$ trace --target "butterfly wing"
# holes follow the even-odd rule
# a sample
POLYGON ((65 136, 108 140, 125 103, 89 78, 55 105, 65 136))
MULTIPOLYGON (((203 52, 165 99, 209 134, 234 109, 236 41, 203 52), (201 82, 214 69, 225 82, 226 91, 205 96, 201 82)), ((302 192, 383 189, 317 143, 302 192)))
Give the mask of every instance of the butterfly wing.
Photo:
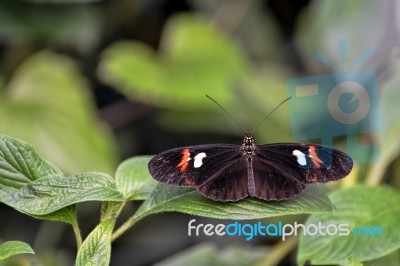
POLYGON ((255 188, 255 197, 266 200, 281 200, 290 198, 295 196, 301 193, 305 189, 306 185, 291 177, 285 166, 281 166, 271 161, 266 162, 256 157, 253 160, 253 168, 255 188))
POLYGON ((323 183, 340 179, 348 175, 351 171, 353 164, 351 158, 346 154, 336 149, 320 145, 312 144, 286 143, 279 143, 277 144, 270 144, 258 146, 256 150, 256 155, 253 160, 253 167, 256 191, 255 196, 259 198, 270 200, 273 199, 280 200, 292 197, 302 192, 308 183, 323 183))
POLYGON ((201 145, 172 149, 159 154, 151 159, 148 166, 151 175, 158 181, 172 185, 195 187, 200 193, 209 198, 215 200, 228 201, 235 201, 243 198, 247 196, 247 164, 246 160, 242 155, 239 145, 217 144, 212 144, 208 145, 201 145))
POLYGON ((229 166, 222 169, 211 177, 205 182, 201 185, 196 188, 201 194, 213 200, 220 201, 237 201, 244 198, 248 196, 248 166, 245 157, 241 157, 234 163, 229 166))

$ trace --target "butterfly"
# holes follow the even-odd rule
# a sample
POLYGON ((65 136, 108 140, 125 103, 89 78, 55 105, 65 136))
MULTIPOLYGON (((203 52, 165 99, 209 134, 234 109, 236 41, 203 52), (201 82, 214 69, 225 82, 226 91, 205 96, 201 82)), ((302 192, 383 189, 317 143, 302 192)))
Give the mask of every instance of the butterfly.
MULTIPOLYGON (((279 143, 260 145, 255 145, 253 136, 246 132, 242 145, 224 144, 209 144, 184 147, 168 150, 157 155, 149 161, 148 168, 151 175, 158 181, 171 185, 193 187, 202 195, 214 201, 237 201, 249 196, 265 200, 283 200, 299 195, 310 183, 324 183, 337 180, 346 176, 351 172, 353 165, 352 159, 346 153, 330 147, 314 144, 288 143, 279 143)), ((225 109, 217 103, 231 118, 225 109)), ((283 102, 270 113, 270 114, 282 104, 283 102)))

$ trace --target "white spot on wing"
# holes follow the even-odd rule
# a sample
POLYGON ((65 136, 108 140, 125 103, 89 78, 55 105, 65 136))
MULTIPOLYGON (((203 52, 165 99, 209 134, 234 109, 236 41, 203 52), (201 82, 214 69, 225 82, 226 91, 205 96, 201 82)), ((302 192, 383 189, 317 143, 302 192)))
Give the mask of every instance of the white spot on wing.
POLYGON ((301 165, 303 166, 307 164, 306 163, 305 154, 298 150, 294 150, 292 153, 293 155, 297 157, 297 162, 301 165))
POLYGON ((194 157, 194 167, 197 168, 201 167, 203 163, 202 161, 204 157, 205 158, 206 157, 206 153, 203 152, 198 154, 194 157))

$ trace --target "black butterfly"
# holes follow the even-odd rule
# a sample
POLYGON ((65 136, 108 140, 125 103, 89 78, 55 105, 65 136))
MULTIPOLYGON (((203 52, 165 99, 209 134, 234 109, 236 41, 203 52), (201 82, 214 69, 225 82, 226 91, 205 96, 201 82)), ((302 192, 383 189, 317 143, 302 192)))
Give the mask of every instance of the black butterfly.
MULTIPOLYGON (((338 150, 328 147, 314 144, 284 143, 269 144, 257 146, 254 143, 254 138, 247 132, 244 138, 243 145, 219 144, 211 144, 172 149, 159 154, 150 160, 148 167, 151 174, 158 181, 172 185, 195 187, 197 191, 206 197, 218 201, 237 201, 248 196, 255 197, 266 200, 281 200, 293 197, 301 193, 309 183, 323 183, 340 179, 346 176, 351 172, 353 164, 351 158, 346 154, 338 150)), ((220 105, 213 99, 206 95, 210 99, 216 103, 220 108, 246 132, 244 128, 220 105)), ((283 101, 266 116, 260 123, 264 121, 280 106, 290 98, 283 101)))
POLYGON ((172 149, 159 154, 150 160, 148 167, 151 174, 158 181, 172 185, 195 187, 197 191, 206 197, 218 201, 237 201, 249 196, 267 200, 281 200, 293 197, 301 193, 305 188, 307 184, 319 182, 323 183, 340 179, 346 176, 351 172, 353 164, 351 158, 346 154, 338 150, 328 147, 314 144, 284 143, 269 144, 256 146, 253 138, 250 134, 246 134, 242 145, 220 144, 211 144, 172 149))

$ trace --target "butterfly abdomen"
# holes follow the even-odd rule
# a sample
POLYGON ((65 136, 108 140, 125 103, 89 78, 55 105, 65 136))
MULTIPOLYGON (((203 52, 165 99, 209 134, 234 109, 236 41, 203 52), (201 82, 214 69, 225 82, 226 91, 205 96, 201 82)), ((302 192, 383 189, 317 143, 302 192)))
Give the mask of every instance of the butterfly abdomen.
POLYGON ((248 166, 248 180, 247 185, 248 195, 252 197, 256 195, 256 190, 254 176, 252 163, 252 159, 251 158, 247 158, 248 166))

